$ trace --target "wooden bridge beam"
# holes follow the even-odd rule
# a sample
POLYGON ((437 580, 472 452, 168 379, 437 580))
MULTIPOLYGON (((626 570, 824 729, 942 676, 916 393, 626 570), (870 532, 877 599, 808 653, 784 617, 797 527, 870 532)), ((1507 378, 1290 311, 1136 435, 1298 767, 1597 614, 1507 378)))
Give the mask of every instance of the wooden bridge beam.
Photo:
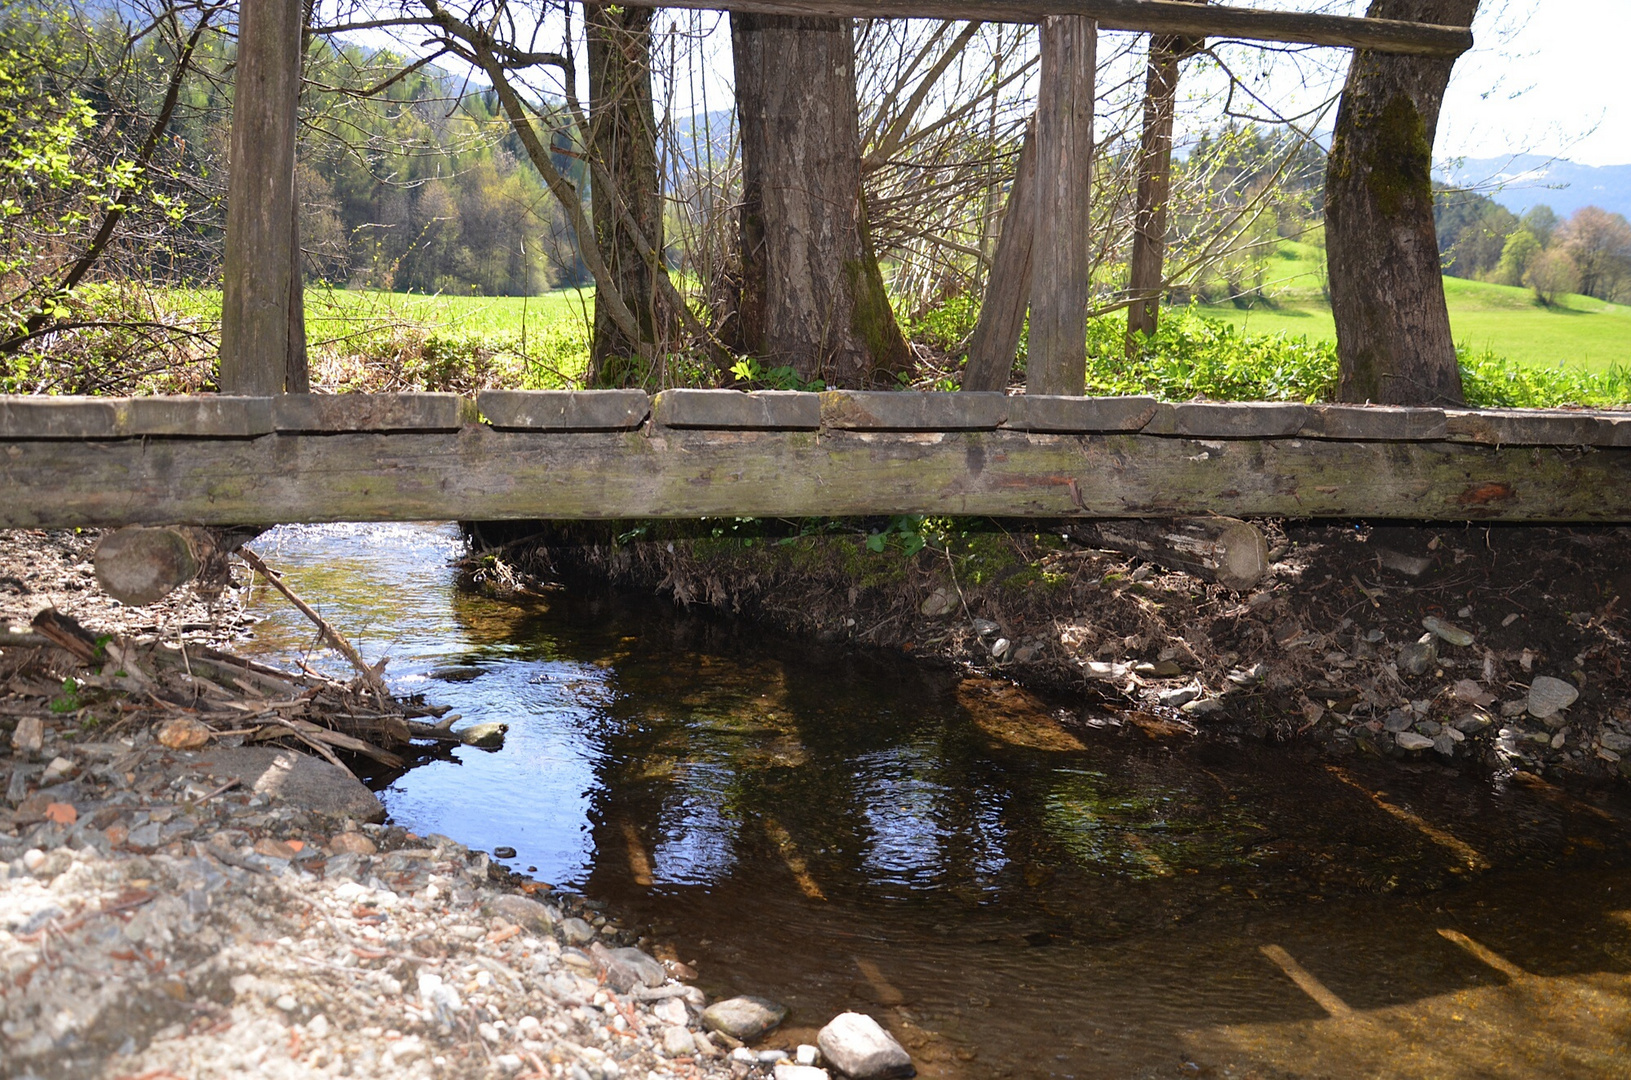
POLYGON ((1465 28, 1401 21, 1212 5, 1199 9, 1178 0, 647 0, 648 6, 741 11, 778 15, 871 18, 926 18, 1038 24, 1051 17, 1072 16, 1096 20, 1103 29, 1365 49, 1389 53, 1455 57, 1473 47, 1473 35, 1465 28))
POLYGON ((637 390, 597 394, 483 394, 477 424, 472 402, 451 395, 295 396, 267 399, 0 399, 0 528, 150 524, 245 525, 305 521, 933 514, 1057 518, 1168 517, 1198 515, 1631 523, 1631 413, 1467 412, 1289 404, 1160 404, 1148 398, 1005 397, 999 394, 741 394, 729 391, 670 391, 650 401, 637 390))

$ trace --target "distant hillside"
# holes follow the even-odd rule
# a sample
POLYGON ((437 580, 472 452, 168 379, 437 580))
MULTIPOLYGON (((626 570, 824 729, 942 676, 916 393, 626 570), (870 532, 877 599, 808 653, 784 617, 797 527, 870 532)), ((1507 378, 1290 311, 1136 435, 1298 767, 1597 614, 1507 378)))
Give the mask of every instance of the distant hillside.
POLYGON ((1564 218, 1588 204, 1631 217, 1631 165, 1592 167, 1535 155, 1516 155, 1502 158, 1469 159, 1456 163, 1453 168, 1441 165, 1438 170, 1439 178, 1455 186, 1475 188, 1486 193, 1499 204, 1520 215, 1535 205, 1546 204, 1564 218))

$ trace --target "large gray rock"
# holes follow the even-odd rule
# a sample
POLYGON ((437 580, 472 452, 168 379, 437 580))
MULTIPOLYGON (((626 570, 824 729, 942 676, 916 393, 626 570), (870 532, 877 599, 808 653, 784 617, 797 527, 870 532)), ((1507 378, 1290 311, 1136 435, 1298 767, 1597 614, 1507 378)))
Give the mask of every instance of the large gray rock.
POLYGON ((383 822, 386 810, 377 798, 350 772, 325 761, 293 751, 262 747, 215 748, 197 753, 175 753, 168 771, 174 776, 209 777, 218 783, 237 777, 243 789, 289 807, 336 818, 349 818, 367 822, 383 822))
POLYGON ((917 1075, 910 1056, 896 1040, 872 1018, 863 1014, 846 1012, 834 1018, 818 1033, 817 1044, 825 1061, 835 1069, 854 1080, 886 1080, 917 1075))
POLYGON ((768 999, 754 996, 739 996, 718 1002, 708 1007, 702 1014, 702 1022, 708 1030, 721 1032, 743 1042, 751 1042, 775 1028, 787 1015, 786 1007, 768 999))

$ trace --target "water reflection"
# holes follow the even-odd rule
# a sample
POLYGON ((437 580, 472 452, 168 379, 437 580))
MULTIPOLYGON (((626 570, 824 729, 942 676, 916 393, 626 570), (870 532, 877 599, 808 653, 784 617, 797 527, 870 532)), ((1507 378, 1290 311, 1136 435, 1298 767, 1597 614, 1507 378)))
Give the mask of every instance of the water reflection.
MULTIPOLYGON (((367 623, 366 653, 392 652, 392 677, 473 721, 506 720, 510 739, 498 754, 462 749, 394 780, 382 795, 398 822, 488 848, 505 843, 541 878, 607 899, 658 927, 701 967, 708 991, 766 993, 794 1006, 790 1040, 842 1008, 868 1008, 889 1022, 931 1076, 1622 1076, 1631 997, 1631 893, 1623 798, 1588 804, 1550 789, 1478 784, 1438 769, 1333 769, 1286 752, 1166 742, 1135 726, 1103 733, 1061 726, 1054 707, 1009 686, 771 638, 750 629, 637 601, 565 595, 514 605, 453 589, 450 529, 280 529, 278 554, 295 586, 344 627, 367 623), (480 672, 464 682, 432 677, 449 665, 480 672)), ((310 641, 297 619, 278 613, 261 630, 267 649, 288 651, 310 641)))

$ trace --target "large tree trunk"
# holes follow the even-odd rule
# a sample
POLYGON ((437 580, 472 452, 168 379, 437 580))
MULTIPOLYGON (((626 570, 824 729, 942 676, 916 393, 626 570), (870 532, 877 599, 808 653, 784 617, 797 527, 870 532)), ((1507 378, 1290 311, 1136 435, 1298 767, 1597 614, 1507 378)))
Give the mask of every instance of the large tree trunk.
MULTIPOLYGON (((584 3, 590 98, 589 152, 601 170, 591 181, 591 204, 595 241, 619 295, 637 320, 642 341, 656 343, 663 325, 656 275, 662 272, 663 228, 650 62, 650 31, 655 9, 584 3)), ((602 388, 640 385, 646 372, 639 345, 620 329, 601 293, 605 283, 598 283, 588 386, 602 388)))
MULTIPOLYGON (((1172 142, 1175 108, 1181 61, 1203 45, 1195 39, 1172 35, 1150 35, 1129 284, 1129 293, 1133 300, 1128 312, 1128 356, 1134 356, 1143 347, 1139 335, 1152 335, 1157 331, 1159 309, 1165 285, 1164 263, 1171 183, 1172 142)), ((1208 0, 1185 0, 1194 3, 1204 3, 1208 0)))
MULTIPOLYGON (((1461 404, 1464 398, 1444 295, 1434 221, 1431 182, 1432 151, 1441 104, 1455 60, 1359 51, 1354 55, 1337 120, 1326 181, 1326 222, 1329 274, 1341 369, 1339 400, 1393 404, 1461 404)), ((1371 0, 1368 16, 1470 27, 1480 0, 1371 0)))
POLYGON ((774 365, 789 365, 803 381, 821 380, 834 388, 885 384, 909 366, 910 354, 893 314, 871 242, 863 204, 852 29, 849 19, 780 17, 733 13, 731 18, 743 167, 741 345, 774 365))

